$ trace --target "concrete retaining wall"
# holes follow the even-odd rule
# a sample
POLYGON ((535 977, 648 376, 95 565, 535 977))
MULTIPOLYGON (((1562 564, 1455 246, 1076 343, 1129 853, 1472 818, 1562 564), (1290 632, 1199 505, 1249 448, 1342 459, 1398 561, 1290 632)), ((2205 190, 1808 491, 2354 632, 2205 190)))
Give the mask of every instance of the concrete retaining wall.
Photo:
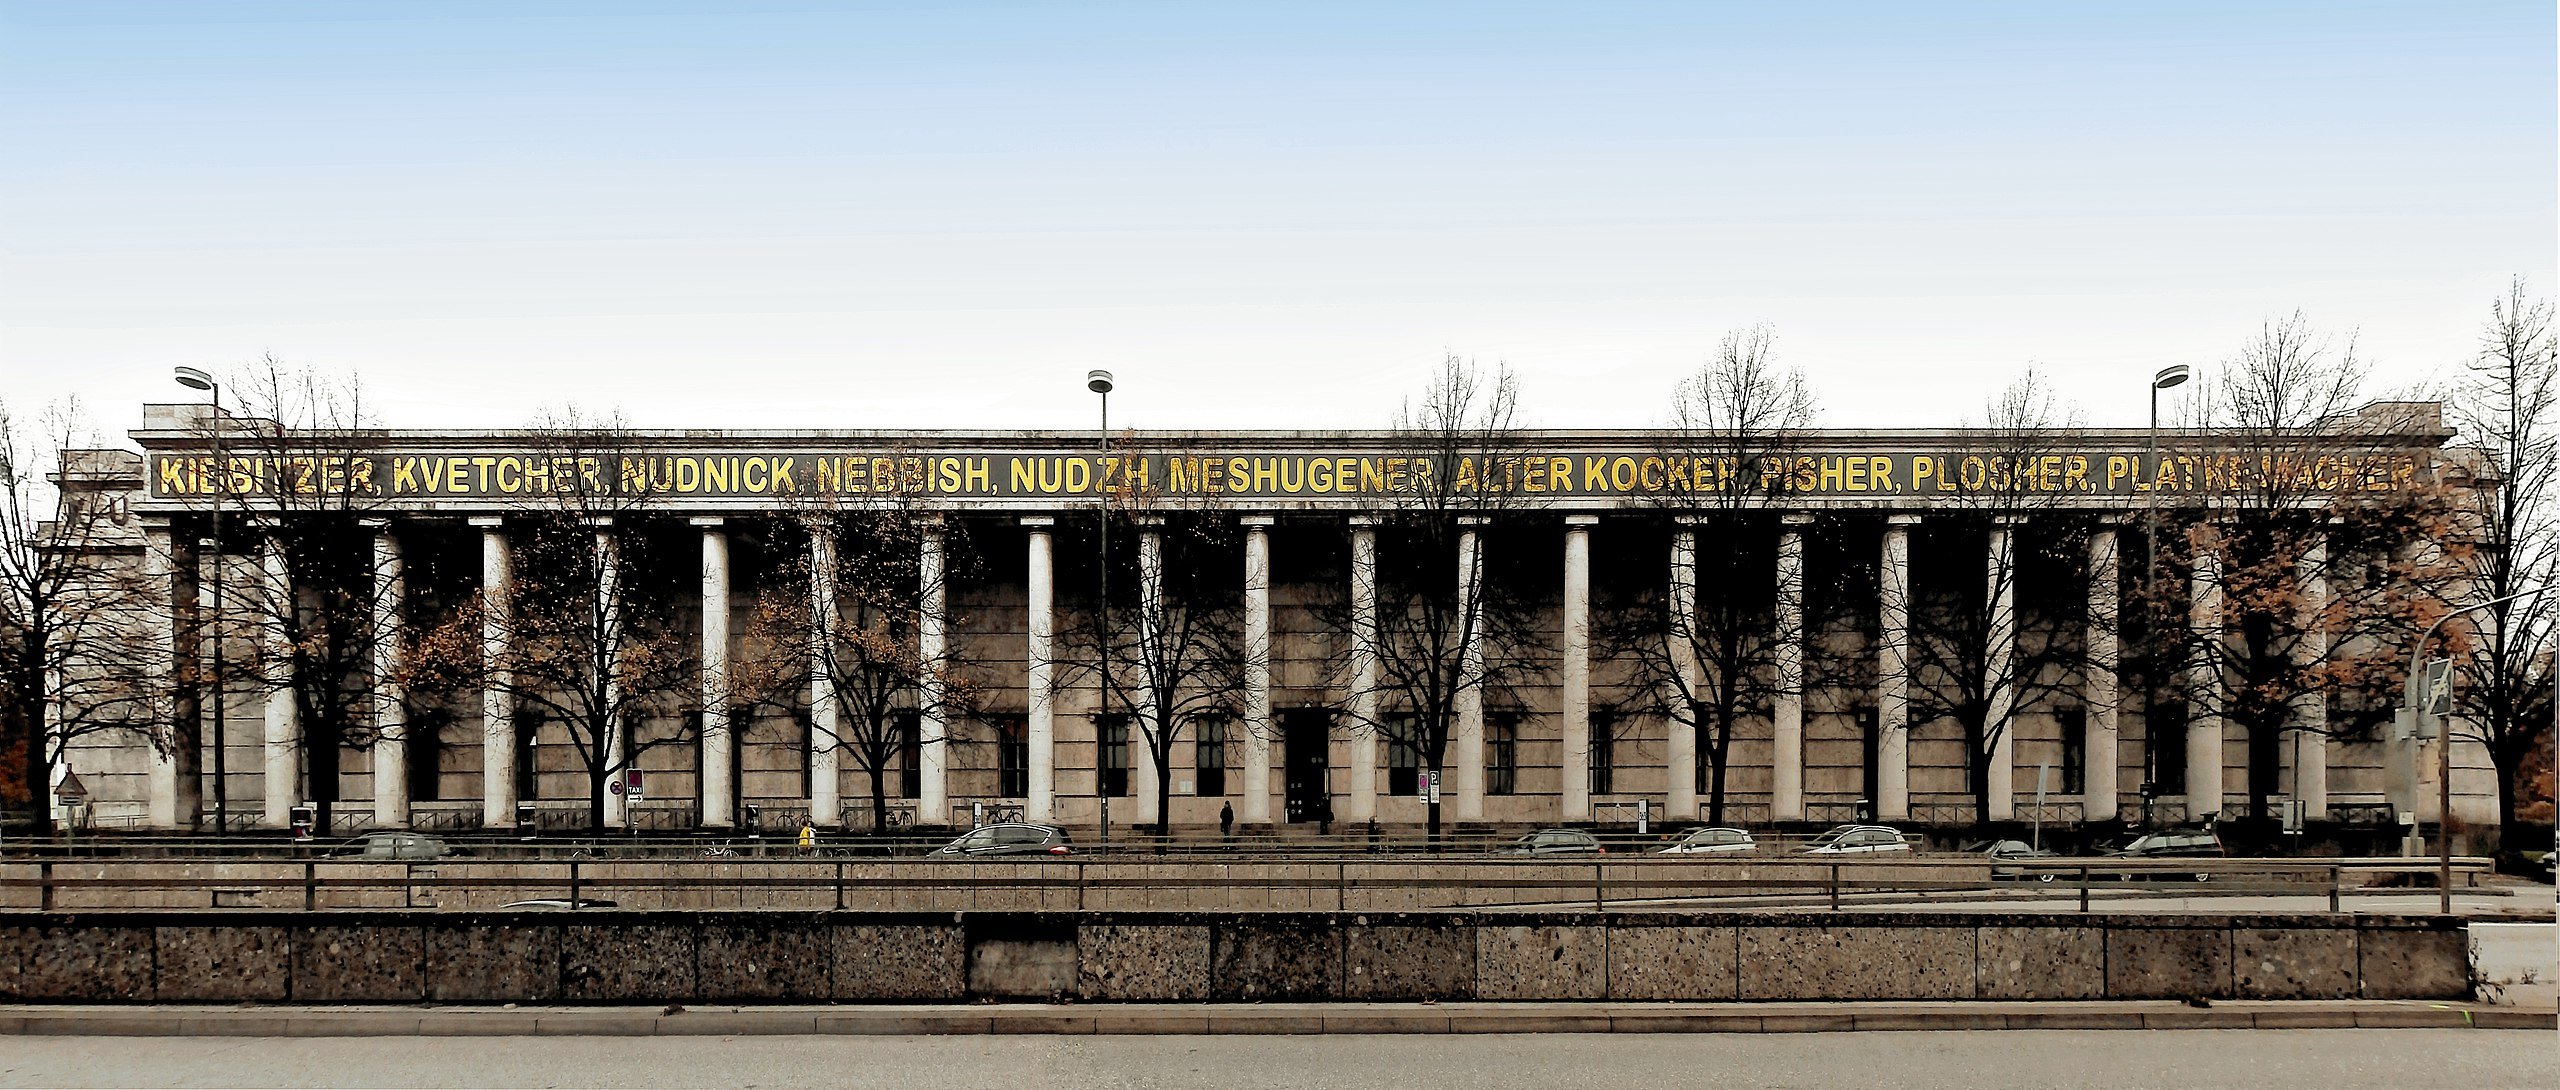
POLYGON ((0 924, 0 1000, 90 1002, 459 1002, 878 1001, 1069 996, 1090 1000, 1562 999, 1671 1000, 2280 998, 2469 998, 2472 988, 2462 923, 2432 918, 1878 914, 1038 913, 936 914, 594 911, 544 914, 465 912, 228 913, 222 911, 19 914, 0 924))

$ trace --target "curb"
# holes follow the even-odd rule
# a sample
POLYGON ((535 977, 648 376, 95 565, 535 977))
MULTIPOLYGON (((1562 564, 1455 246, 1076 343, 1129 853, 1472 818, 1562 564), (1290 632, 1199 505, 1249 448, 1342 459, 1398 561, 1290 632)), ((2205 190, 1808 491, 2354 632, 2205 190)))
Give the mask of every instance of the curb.
POLYGON ((2229 1003, 2201 1009, 2174 1002, 2040 1004, 1270 1004, 1256 1005, 1128 1004, 1073 1006, 1038 1004, 874 1007, 694 1008, 670 1014, 662 1008, 525 1008, 0 1007, 0 1035, 275 1037, 366 1036, 506 1036, 1007 1035, 1589 1033, 1772 1033, 1901 1031, 2423 1028, 2554 1029, 2560 1022, 2554 1010, 2433 1002, 2310 1001, 2229 1003))

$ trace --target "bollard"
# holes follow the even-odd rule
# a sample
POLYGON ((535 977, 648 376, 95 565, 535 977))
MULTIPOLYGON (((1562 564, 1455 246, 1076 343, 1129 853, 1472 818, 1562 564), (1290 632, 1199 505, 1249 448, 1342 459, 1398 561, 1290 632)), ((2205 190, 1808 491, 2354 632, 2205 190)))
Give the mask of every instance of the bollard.
POLYGON ((316 862, 305 860, 303 868, 303 910, 308 912, 316 910, 316 862))
POLYGON ((581 877, 579 861, 572 859, 568 866, 569 879, 568 890, 568 897, 570 904, 573 909, 579 904, 581 892, 581 877))
POLYGON ((2084 865, 2080 868, 2078 878, 2079 912, 2086 915, 2090 910, 2090 872, 2088 866, 2084 865))
POLYGON ((1828 883, 1829 905, 1831 911, 1837 912, 1841 909, 1840 894, 1840 869, 1838 863, 1833 863, 1829 865, 1828 883))
POLYGON ((835 863, 834 870, 834 885, 835 889, 834 906, 835 910, 841 911, 845 910, 845 864, 840 860, 835 863))
POLYGON ((39 862, 39 873, 40 909, 47 911, 53 910, 56 900, 53 879, 53 863, 48 860, 39 862))
POLYGON ((1595 911, 1605 911, 1605 864, 1594 863, 1594 905, 1595 911))
POLYGON ((2328 894, 2328 908, 2331 913, 2341 912, 2341 868, 2334 865, 2328 868, 2329 885, 2328 894))

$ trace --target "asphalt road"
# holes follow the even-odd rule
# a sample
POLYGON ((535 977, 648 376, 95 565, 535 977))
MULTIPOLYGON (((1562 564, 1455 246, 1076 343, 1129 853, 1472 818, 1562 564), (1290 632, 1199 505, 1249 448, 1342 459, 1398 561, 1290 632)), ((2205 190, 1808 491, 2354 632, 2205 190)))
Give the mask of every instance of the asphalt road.
POLYGON ((1248 1037, 231 1038, 0 1038, 0 1086, 142 1086, 834 1087, 909 1090, 992 1087, 1080 1090, 1091 1088, 1516 1088, 1842 1088, 1916 1090, 2247 1087, 2251 1090, 2404 1090, 2415 1085, 2487 1090, 2560 1085, 2560 1035, 2536 1031, 2433 1030, 2199 1031, 2030 1031, 1736 1035, 1546 1035, 1248 1037))

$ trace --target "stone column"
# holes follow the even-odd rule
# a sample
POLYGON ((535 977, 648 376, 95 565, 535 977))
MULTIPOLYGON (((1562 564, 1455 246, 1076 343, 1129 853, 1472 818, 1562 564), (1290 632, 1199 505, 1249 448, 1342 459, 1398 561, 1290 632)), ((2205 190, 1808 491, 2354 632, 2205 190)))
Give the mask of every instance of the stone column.
POLYGON ((1486 781, 1483 678, 1485 671, 1481 528, 1488 520, 1478 515, 1459 518, 1461 528, 1458 547, 1458 615, 1462 630, 1459 651, 1461 657, 1458 683, 1452 697, 1455 720, 1451 734, 1449 763, 1454 765, 1455 797, 1451 820, 1458 822, 1482 821, 1486 781))
POLYGON ((1030 516, 1020 519, 1027 532, 1026 726, 1028 798, 1025 804, 1025 821, 1044 823, 1054 820, 1054 585, 1051 531, 1055 521, 1053 516, 1030 516))
MULTIPOLYGON (((2304 804, 2306 820, 2325 820, 2328 809, 2327 701, 2325 691, 2306 691, 2295 696, 2291 710, 2292 727, 2282 756, 2291 765, 2293 797, 2304 804)), ((2329 653, 2327 555, 2327 530, 2323 528, 2312 531, 2296 564, 2300 593, 2293 658, 2298 670, 2314 670, 2327 659, 2329 653)), ((2475 613, 2474 617, 2491 617, 2486 613, 2475 613)))
POLYGON ((728 828, 737 824, 736 780, 737 742, 728 681, 730 648, 730 563, 725 518, 697 516, 689 521, 701 531, 701 645, 702 721, 699 745, 701 825, 711 828, 728 828))
MULTIPOLYGON (((811 821, 819 827, 832 829, 842 826, 840 782, 841 749, 839 692, 831 670, 832 644, 839 621, 835 580, 838 565, 833 527, 813 518, 807 525, 810 543, 811 642, 810 653, 811 687, 808 809, 811 821)), ((919 813, 919 821, 930 820, 930 815, 919 813)))
POLYGON ((408 742, 402 637, 405 604, 404 559, 399 539, 387 517, 361 520, 373 533, 373 587, 371 643, 373 742, 374 825, 381 828, 402 829, 412 822, 408 783, 408 742))
POLYGON ((1376 652, 1378 633, 1375 516, 1351 516, 1349 605, 1351 610, 1351 670, 1350 713, 1355 729, 1350 735, 1348 821, 1363 824, 1376 818, 1378 757, 1381 744, 1380 667, 1376 652))
MULTIPOLYGON (((504 670, 511 634, 512 600, 511 544, 501 517, 475 517, 468 521, 482 533, 482 592, 484 668, 488 674, 482 698, 483 753, 483 826, 493 828, 511 827, 515 822, 515 733, 511 682, 504 670)), ((620 796, 608 796, 608 820, 612 820, 620 796)))
POLYGON ((168 610, 152 618, 154 672, 171 687, 171 715, 156 743, 148 747, 147 822, 152 830, 193 832, 200 818, 202 804, 199 768, 201 704, 192 678, 198 644, 194 551, 164 518, 144 521, 146 579, 153 595, 167 595, 168 610))
POLYGON ((1589 790, 1591 761, 1590 681, 1589 666, 1591 627, 1589 608, 1591 527, 1599 522, 1597 515, 1569 515, 1565 517, 1565 535, 1561 645, 1560 649, 1562 782, 1561 787, 1561 816, 1564 821, 1588 821, 1591 815, 1589 790))
POLYGON ((1700 689, 1700 666, 1695 657, 1698 604, 1695 517, 1680 517, 1672 534, 1669 561, 1669 636, 1666 649, 1677 680, 1668 694, 1666 820, 1688 820, 1698 815, 1698 724, 1687 697, 1700 689))
POLYGON ((919 778, 918 821, 922 824, 939 824, 949 820, 947 786, 948 748, 948 719, 943 682, 946 656, 947 592, 944 530, 938 521, 929 520, 921 526, 919 548, 919 605, 918 636, 919 658, 927 680, 919 713, 919 778))
POLYGON ((1908 730, 1909 726, 1909 531, 1920 522, 1920 515, 1887 515, 1879 574, 1879 603, 1877 785, 1876 811, 1879 821, 1901 821, 1909 818, 1908 730))
POLYGON ((1803 792, 1803 720, 1805 629, 1804 620, 1804 530, 1814 519, 1808 514, 1782 514, 1777 558, 1773 660, 1774 672, 1772 774, 1772 821, 1802 821, 1805 816, 1803 792))
POLYGON ((288 557, 277 521, 270 518, 259 523, 266 529, 261 548, 262 583, 259 592, 264 614, 263 683, 266 688, 263 719, 263 825, 274 828, 289 827, 291 807, 303 800, 301 738, 289 628, 286 622, 298 605, 288 557))
POLYGON ((1166 650, 1163 645, 1164 619, 1161 516, 1139 515, 1134 520, 1138 525, 1137 586, 1139 675, 1131 689, 1135 705, 1129 718, 1128 737, 1131 793, 1135 802, 1135 823, 1149 826, 1161 818, 1157 796, 1160 779, 1149 734, 1151 730, 1165 737, 1177 737, 1178 724, 1158 721, 1173 712, 1159 707, 1153 681, 1166 650))
POLYGON ((1273 731, 1270 590, 1269 530, 1275 520, 1272 516, 1244 516, 1238 520, 1245 529, 1243 640, 1245 701, 1243 715, 1245 756, 1238 821, 1246 826, 1272 824, 1270 789, 1273 731))
MULTIPOLYGON (((601 645, 607 652, 604 668, 605 706, 617 712, 617 721, 607 726, 607 737, 599 740, 609 772, 608 782, 623 776, 626 763, 636 766, 638 755, 630 752, 626 735, 630 725, 620 717, 622 696, 618 679, 618 662, 622 620, 620 593, 622 574, 618 541, 611 516, 589 517, 597 575, 596 600, 601 622, 597 627, 601 645)), ((608 791, 603 805, 606 824, 619 825, 625 821, 625 795, 608 791)), ((512 800, 512 777, 507 782, 507 790, 512 800)))
POLYGON ((2017 686, 2017 639, 2015 533, 2024 520, 2020 515, 1996 515, 1989 533, 1986 563, 1986 732, 1997 732, 1990 739, 1985 773, 1988 820, 2006 821, 2015 819, 2015 705, 2017 686))
POLYGON ((2190 622, 2192 637, 2197 647, 2191 656, 2188 681, 2190 692, 2186 774, 2188 819, 2192 821, 2223 809, 2224 733, 2219 680, 2223 662, 2218 651, 2223 635, 2223 593, 2220 578, 2220 555, 2209 545, 2197 548, 2191 577, 2190 622))
POLYGON ((2083 744, 2084 785, 2083 818, 2090 823, 2114 820, 2117 816, 2118 735, 2120 643, 2120 562, 2116 527, 2102 523, 2093 530, 2089 543, 2089 590, 2085 652, 2083 744))

